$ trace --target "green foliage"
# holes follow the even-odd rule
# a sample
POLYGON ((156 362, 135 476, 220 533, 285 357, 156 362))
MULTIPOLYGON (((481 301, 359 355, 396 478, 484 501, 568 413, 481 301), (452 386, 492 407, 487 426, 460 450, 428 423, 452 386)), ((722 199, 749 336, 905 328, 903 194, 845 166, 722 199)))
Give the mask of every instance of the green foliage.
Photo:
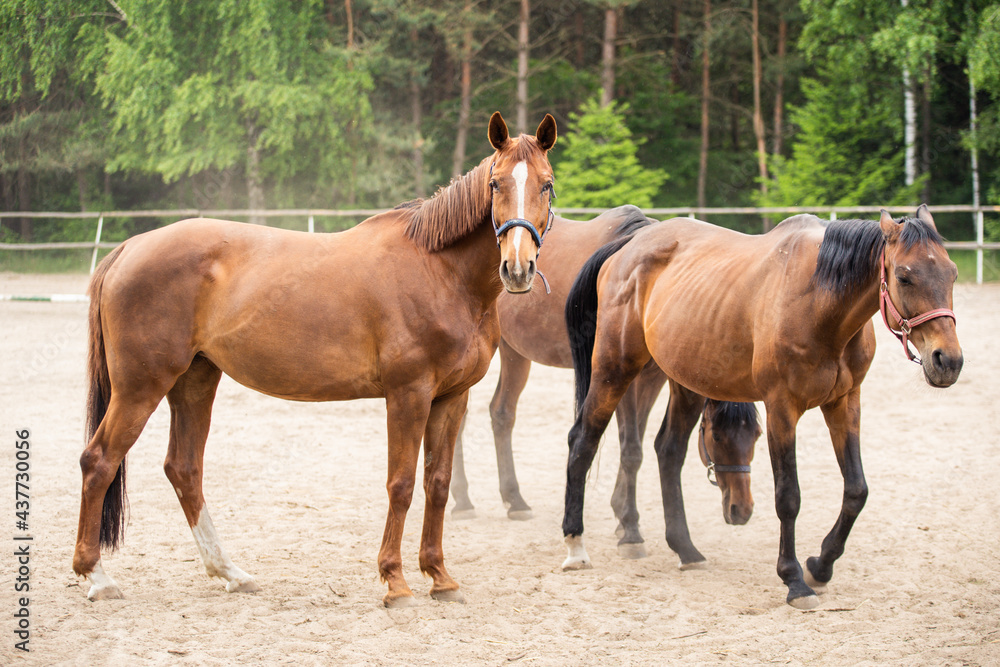
POLYGON ((110 170, 138 170, 160 174, 168 181, 210 170, 247 169, 249 151, 260 151, 260 175, 277 184, 307 178, 318 188, 351 175, 350 161, 345 159, 370 128, 371 114, 366 95, 372 81, 363 67, 353 66, 348 54, 333 47, 319 32, 319 2, 291 3, 281 0, 248 3, 236 0, 165 3, 154 0, 137 0, 129 4, 129 24, 124 36, 109 35, 106 60, 95 81, 107 107, 113 111, 118 150, 109 163, 110 170))
POLYGON ((640 164, 636 154, 641 140, 635 140, 625 123, 624 117, 629 105, 614 103, 602 108, 596 96, 584 103, 578 113, 570 113, 571 130, 559 139, 562 145, 555 171, 560 194, 559 205, 567 207, 608 207, 631 204, 644 208, 652 207, 653 199, 668 176, 663 169, 647 169, 640 164))
POLYGON ((903 185, 902 120, 898 111, 901 106, 899 95, 878 96, 874 91, 857 91, 863 94, 853 98, 844 93, 850 88, 830 74, 824 82, 809 79, 802 81, 807 103, 792 112, 791 119, 798 128, 790 159, 772 159, 773 186, 762 204, 773 206, 848 206, 852 205, 910 203, 923 184, 919 182, 907 189, 903 185))

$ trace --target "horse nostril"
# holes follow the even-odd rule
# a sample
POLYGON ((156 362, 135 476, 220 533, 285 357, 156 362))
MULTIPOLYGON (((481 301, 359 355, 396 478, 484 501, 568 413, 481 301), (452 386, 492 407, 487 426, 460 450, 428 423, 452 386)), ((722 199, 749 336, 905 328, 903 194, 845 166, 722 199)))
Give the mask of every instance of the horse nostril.
POLYGON ((510 281, 510 277, 511 278, 507 260, 502 260, 500 267, 500 272, 501 278, 505 281, 510 281))
POLYGON ((530 277, 532 274, 533 276, 536 271, 536 264, 535 260, 530 260, 529 262, 528 271, 527 273, 530 277))
POLYGON ((943 371, 945 365, 943 352, 939 349, 932 352, 932 361, 933 365, 936 370, 943 371))

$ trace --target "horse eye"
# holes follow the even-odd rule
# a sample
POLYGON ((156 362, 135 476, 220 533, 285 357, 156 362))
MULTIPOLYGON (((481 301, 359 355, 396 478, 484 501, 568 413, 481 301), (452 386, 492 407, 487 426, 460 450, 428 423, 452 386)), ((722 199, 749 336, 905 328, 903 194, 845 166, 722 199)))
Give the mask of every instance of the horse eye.
POLYGON ((906 286, 912 285, 912 282, 910 278, 905 276, 897 276, 897 282, 899 285, 906 286))
POLYGON ((489 186, 493 191, 497 190, 499 186, 497 181, 494 179, 489 181, 489 186))

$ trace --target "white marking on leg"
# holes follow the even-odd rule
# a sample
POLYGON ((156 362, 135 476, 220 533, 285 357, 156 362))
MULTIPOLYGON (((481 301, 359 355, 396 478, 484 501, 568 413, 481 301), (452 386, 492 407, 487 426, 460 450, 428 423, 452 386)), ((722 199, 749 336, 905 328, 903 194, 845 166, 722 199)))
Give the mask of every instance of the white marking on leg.
POLYGON ((582 536, 565 536, 565 542, 568 548, 568 555, 562 566, 562 570, 572 570, 589 569, 593 567, 583 543, 582 536))
POLYGON ((214 526, 206 507, 203 506, 197 524, 191 529, 202 557, 207 573, 211 576, 222 578, 227 581, 226 590, 230 592, 256 592, 260 589, 251 576, 233 564, 220 542, 214 526))
POLYGON ((115 581, 108 575, 104 571, 100 560, 98 560, 92 572, 86 575, 91 587, 88 593, 88 599, 92 601, 107 599, 119 599, 123 597, 115 581))

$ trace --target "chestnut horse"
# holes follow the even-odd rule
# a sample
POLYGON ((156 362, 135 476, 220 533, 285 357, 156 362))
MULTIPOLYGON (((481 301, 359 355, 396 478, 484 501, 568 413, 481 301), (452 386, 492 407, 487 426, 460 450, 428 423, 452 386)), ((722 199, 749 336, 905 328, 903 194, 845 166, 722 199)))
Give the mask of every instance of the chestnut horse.
MULTIPOLYGON (((590 255, 608 242, 629 235, 652 222, 637 207, 628 205, 606 211, 591 221, 575 221, 556 216, 538 263, 550 290, 534 290, 527 295, 501 294, 497 301, 501 329, 500 352, 500 376, 490 407, 502 499, 512 520, 530 519, 532 511, 521 495, 515 471, 511 440, 518 400, 525 387, 532 362, 560 368, 572 368, 572 358, 564 314, 566 299, 576 274, 590 255)), ((671 398, 662 428, 688 439, 704 404, 707 417, 716 421, 702 436, 708 456, 729 462, 722 465, 723 516, 729 523, 744 524, 754 510, 748 472, 755 441, 760 433, 753 404, 734 404, 709 402, 671 382, 671 398)), ((624 557, 638 558, 646 555, 639 527, 635 495, 637 473, 642 461, 642 439, 653 404, 668 378, 652 363, 631 385, 616 410, 621 451, 619 472, 611 504, 620 523, 618 552, 624 557)), ((475 514, 464 469, 462 430, 456 445, 451 491, 456 502, 452 516, 468 517, 475 514)), ((665 513, 687 529, 683 507, 664 506, 665 513)))
MULTIPOLYGON (((668 377, 691 390, 718 400, 765 402, 768 450, 774 474, 776 511, 781 524, 777 572, 788 588, 787 603, 806 610, 819 604, 795 555, 794 527, 800 501, 796 467, 795 428, 804 410, 821 407, 844 479, 843 505, 838 520, 822 544, 821 554, 806 563, 813 585, 821 587, 832 578, 834 564, 867 497, 859 444, 860 388, 876 350, 872 318, 881 308, 887 325, 899 334, 909 357, 908 338, 923 357, 922 371, 931 387, 948 387, 958 379, 963 363, 952 309, 952 290, 957 274, 925 205, 914 217, 895 222, 883 209, 880 221, 846 220, 826 224, 810 214, 789 218, 765 235, 749 236, 694 220, 678 218, 640 230, 629 241, 606 245, 585 264, 570 294, 567 310, 577 378, 578 417, 571 431, 563 530, 570 553, 564 569, 590 565, 582 541, 585 476, 610 417, 632 379, 653 359, 668 377)), ((676 441, 657 454, 682 460, 687 442, 676 441)), ((679 551, 682 564, 701 557, 695 552, 679 551)), ((668 528, 667 541, 677 549, 668 528)))
POLYGON ((495 152, 429 200, 410 202, 337 234, 311 234, 208 219, 187 220, 127 240, 104 260, 91 280, 89 442, 80 460, 83 476, 81 514, 72 568, 91 582, 90 600, 121 597, 120 589, 101 567, 100 546, 117 548, 124 528, 125 456, 164 395, 171 408, 170 439, 164 469, 177 494, 209 575, 225 579, 228 592, 258 590, 252 577, 232 563, 220 543, 202 495, 202 465, 214 396, 222 373, 262 393, 291 400, 322 401, 385 397, 387 412, 389 510, 378 560, 379 574, 388 587, 386 606, 409 605, 414 597, 402 574, 401 540, 423 439, 426 503, 419 555, 419 569, 433 579, 430 595, 438 600, 462 600, 458 585, 445 571, 442 535, 455 441, 470 387, 485 375, 500 337, 494 302, 502 289, 524 293, 532 288, 538 249, 551 217, 552 171, 546 153, 556 142, 556 122, 547 114, 533 136, 511 137, 499 112, 490 118, 488 135, 495 152))

